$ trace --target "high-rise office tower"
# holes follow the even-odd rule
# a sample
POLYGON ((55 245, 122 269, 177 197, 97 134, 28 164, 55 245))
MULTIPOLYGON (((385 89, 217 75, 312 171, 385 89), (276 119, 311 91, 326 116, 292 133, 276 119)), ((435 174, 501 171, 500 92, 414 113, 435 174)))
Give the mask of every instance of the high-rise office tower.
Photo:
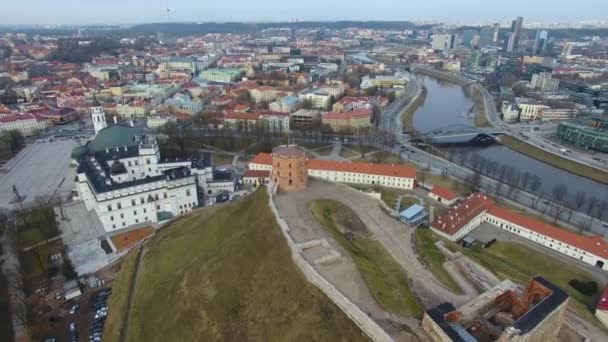
POLYGON ((548 41, 548 37, 549 31, 546 29, 538 29, 537 31, 535 40, 533 48, 533 54, 537 55, 543 53, 546 49, 548 41))
POLYGON ((472 47, 472 42, 474 37, 477 33, 477 31, 475 30, 464 30, 462 36, 462 43, 463 45, 468 47, 472 47))
POLYGON ((482 27, 479 33, 479 42, 478 46, 480 47, 484 47, 493 43, 494 41, 494 37, 493 39, 494 34, 494 30, 492 27, 488 26, 483 26, 485 27, 482 27))
POLYGON ((514 20, 512 22, 511 31, 511 35, 509 36, 509 40, 507 44, 507 52, 512 52, 518 49, 518 46, 520 38, 522 27, 523 21, 523 17, 519 16, 514 20))
POLYGON ((437 33, 432 35, 432 46, 433 50, 444 51, 449 50, 454 48, 454 35, 452 34, 443 34, 437 33))
POLYGON ((499 23, 495 23, 493 26, 493 33, 492 42, 496 45, 498 45, 499 39, 500 24, 499 23))

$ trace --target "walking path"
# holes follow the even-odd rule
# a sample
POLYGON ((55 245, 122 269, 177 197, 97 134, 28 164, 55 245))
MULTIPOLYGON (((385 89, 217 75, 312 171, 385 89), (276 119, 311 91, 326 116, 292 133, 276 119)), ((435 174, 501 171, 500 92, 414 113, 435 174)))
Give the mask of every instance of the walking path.
MULTIPOLYGON (((326 235, 310 212, 309 203, 317 199, 330 199, 339 201, 350 207, 359 217, 376 238, 405 270, 412 283, 413 290, 419 298, 424 307, 430 307, 448 301, 458 306, 477 296, 477 292, 472 291, 462 295, 455 294, 448 288, 437 280, 433 275, 421 262, 412 247, 413 241, 413 229, 407 227, 385 213, 377 200, 349 187, 337 184, 313 181, 309 185, 308 189, 302 192, 279 195, 278 207, 282 215, 294 229, 294 239, 300 243, 320 234, 332 242, 331 236, 326 235)), ((340 287, 348 297, 362 307, 379 313, 377 304, 370 304, 369 295, 359 282, 351 279, 329 279, 335 286, 340 287)), ((350 261, 352 271, 358 274, 355 265, 350 261)), ((350 260, 344 252, 344 259, 350 260)), ((340 251, 339 246, 333 246, 340 251)))
MULTIPOLYGON (((396 341, 405 341, 426 340, 426 334, 421 330, 418 319, 407 317, 401 317, 386 311, 377 303, 362 277, 356 265, 347 252, 337 243, 333 239, 317 221, 310 211, 309 204, 311 200, 320 198, 307 190, 303 192, 278 194, 275 203, 280 214, 287 222, 290 228, 289 233, 295 242, 300 245, 320 239, 327 241, 330 248, 341 254, 341 258, 330 264, 314 264, 314 261, 322 251, 304 251, 303 256, 315 269, 323 277, 359 308, 366 313, 396 341), (404 324, 408 328, 403 328, 404 324)), ((323 187, 324 183, 317 183, 315 187, 323 187)))

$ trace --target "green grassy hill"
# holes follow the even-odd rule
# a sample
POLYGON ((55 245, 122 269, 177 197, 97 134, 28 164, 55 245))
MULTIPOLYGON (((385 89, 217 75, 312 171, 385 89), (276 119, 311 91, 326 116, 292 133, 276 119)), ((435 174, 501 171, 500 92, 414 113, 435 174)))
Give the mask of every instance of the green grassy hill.
POLYGON ((148 243, 137 287, 132 317, 129 323, 127 341, 357 341, 369 339, 320 290, 308 283, 290 259, 290 251, 267 204, 268 196, 265 190, 260 190, 253 195, 234 203, 200 211, 176 222, 159 233, 148 243))

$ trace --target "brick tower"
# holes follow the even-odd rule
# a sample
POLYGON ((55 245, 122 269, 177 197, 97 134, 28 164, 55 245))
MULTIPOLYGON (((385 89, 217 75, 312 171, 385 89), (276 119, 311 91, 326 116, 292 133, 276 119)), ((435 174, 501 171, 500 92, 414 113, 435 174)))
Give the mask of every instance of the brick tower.
POLYGON ((272 156, 273 167, 272 170, 272 181, 278 184, 278 191, 299 191, 306 188, 308 180, 307 161, 305 152, 296 146, 292 145, 284 145, 273 149, 272 156))

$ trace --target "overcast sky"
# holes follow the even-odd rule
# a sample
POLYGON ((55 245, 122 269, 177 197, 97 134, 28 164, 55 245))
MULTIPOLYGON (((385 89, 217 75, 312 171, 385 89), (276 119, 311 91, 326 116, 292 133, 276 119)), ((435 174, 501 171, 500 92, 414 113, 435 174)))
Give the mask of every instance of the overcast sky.
POLYGON ((528 21, 557 22, 576 22, 586 20, 607 20, 608 0, 602 0, 412 0, 238 0, 220 1, 198 0, 0 0, 0 24, 123 24, 167 21, 166 8, 171 8, 171 21, 290 21, 294 19, 303 20, 439 20, 449 22, 459 22, 466 21, 475 22, 506 21, 520 14, 528 21))

